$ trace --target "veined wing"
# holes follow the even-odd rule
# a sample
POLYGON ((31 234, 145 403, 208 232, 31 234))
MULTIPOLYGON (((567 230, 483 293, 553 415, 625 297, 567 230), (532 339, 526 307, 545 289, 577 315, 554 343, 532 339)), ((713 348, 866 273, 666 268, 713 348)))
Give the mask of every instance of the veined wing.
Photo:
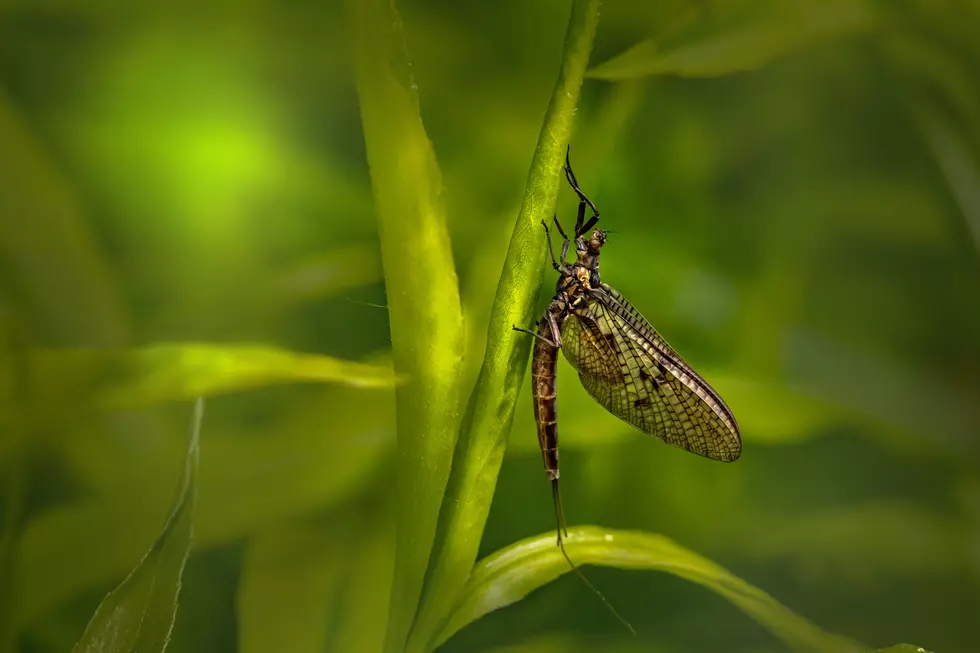
POLYGON ((669 444, 715 460, 732 461, 739 457, 741 450, 740 436, 734 416, 719 395, 676 353, 635 308, 610 286, 603 283, 599 289, 594 289, 585 311, 567 316, 562 329, 563 350, 590 395, 612 413, 643 431, 660 438, 669 444))

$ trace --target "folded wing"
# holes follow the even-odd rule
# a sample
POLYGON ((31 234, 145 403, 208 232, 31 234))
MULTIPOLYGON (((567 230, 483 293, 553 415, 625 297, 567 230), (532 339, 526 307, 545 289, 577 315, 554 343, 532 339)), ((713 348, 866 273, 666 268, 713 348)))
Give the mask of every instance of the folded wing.
POLYGON ((741 440, 734 416, 719 395, 674 351, 641 314, 610 286, 603 284, 594 291, 585 309, 566 318, 562 330, 562 352, 578 372, 583 385, 593 398, 614 414, 642 431, 657 437, 672 445, 715 460, 732 461, 740 457, 741 440))

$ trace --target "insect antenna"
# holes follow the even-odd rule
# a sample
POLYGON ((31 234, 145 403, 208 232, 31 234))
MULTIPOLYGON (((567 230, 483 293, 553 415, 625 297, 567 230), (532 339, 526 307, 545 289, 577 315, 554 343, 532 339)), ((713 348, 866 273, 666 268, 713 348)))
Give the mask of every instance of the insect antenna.
POLYGON ((638 634, 634 628, 615 608, 600 590, 594 586, 572 561, 566 551, 562 534, 567 538, 568 534, 561 501, 557 478, 552 479, 553 494, 558 532, 558 544, 565 559, 572 570, 590 590, 594 592, 606 607, 620 623, 626 627, 634 637, 638 634))

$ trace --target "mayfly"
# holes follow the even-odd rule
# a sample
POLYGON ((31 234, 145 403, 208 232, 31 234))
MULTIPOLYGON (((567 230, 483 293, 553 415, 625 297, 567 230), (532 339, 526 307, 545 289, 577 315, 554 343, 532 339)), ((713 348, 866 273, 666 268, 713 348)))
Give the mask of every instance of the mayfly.
POLYGON ((556 259, 547 223, 543 222, 554 269, 560 274, 555 295, 534 332, 514 327, 535 337, 532 366, 533 398, 538 437, 546 471, 552 484, 559 545, 564 553, 563 537, 567 532, 559 491, 559 468, 556 405, 557 356, 559 348, 577 372, 588 393, 608 411, 642 431, 662 439, 669 444, 717 461, 735 461, 741 453, 741 439, 734 416, 720 396, 676 353, 641 314, 617 291, 599 279, 599 255, 608 235, 601 228, 590 232, 599 220, 599 211, 579 187, 566 152, 564 171, 567 181, 579 199, 574 239, 577 260, 570 264, 565 260, 572 243, 555 215, 554 222, 563 240, 560 259, 556 259), (592 216, 585 221, 586 208, 591 209, 592 216))

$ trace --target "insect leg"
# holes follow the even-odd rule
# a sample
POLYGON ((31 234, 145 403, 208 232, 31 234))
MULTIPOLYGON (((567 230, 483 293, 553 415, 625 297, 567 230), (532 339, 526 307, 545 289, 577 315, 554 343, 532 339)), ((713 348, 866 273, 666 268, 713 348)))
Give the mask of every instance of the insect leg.
POLYGON ((593 216, 583 225, 582 230, 580 235, 587 232, 598 222, 599 218, 598 214, 593 216))
MULTIPOLYGON (((553 267, 556 271, 565 272, 567 265, 565 262, 565 249, 562 253, 561 264, 556 259, 551 238, 549 229, 545 221, 542 219, 542 224, 545 230, 548 243, 549 252, 551 257, 553 267)), ((566 237, 564 246, 567 251, 567 239, 566 237)))
POLYGON ((551 346, 556 348, 560 348, 560 342, 557 343, 533 331, 512 325, 513 330, 529 334, 541 340, 547 344, 551 346))
POLYGON ((558 322, 555 313, 550 310, 546 311, 553 341, 558 349, 562 346, 562 342, 558 322))
POLYGON ((561 260, 563 264, 567 266, 566 258, 568 250, 570 245, 570 241, 568 237, 563 230, 560 223, 557 219, 557 215, 555 215, 553 219, 557 228, 559 232, 563 238, 563 244, 561 254, 561 260))
POLYGON ((555 214, 553 218, 555 225, 563 239, 567 241, 569 240, 567 235, 564 231, 560 223, 557 218, 557 214, 555 214))
POLYGON ((569 158, 570 150, 570 145, 566 152, 566 159, 564 170, 566 174, 566 178, 573 190, 578 196, 580 200, 575 229, 575 237, 577 238, 590 229, 599 221, 599 212, 593 203, 579 188, 577 180, 571 167, 569 158), (591 208, 593 215, 588 222, 583 225, 586 204, 591 208))

